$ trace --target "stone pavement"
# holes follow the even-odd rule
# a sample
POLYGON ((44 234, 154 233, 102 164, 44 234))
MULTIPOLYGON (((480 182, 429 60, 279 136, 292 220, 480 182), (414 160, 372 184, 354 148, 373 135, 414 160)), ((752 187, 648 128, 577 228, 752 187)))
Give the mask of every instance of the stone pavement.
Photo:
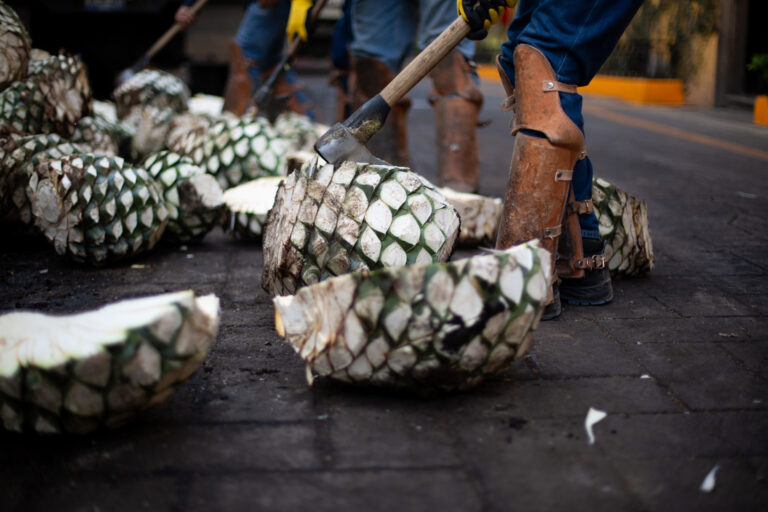
MULTIPOLYGON (((768 152, 768 129, 753 127, 741 113, 688 109, 643 108, 603 99, 586 99, 588 145, 598 174, 647 201, 658 266, 648 278, 616 282, 614 303, 597 308, 567 308, 560 319, 542 324, 530 353, 508 373, 474 391, 423 399, 383 392, 368 392, 322 382, 308 388, 301 361, 274 332, 272 302, 260 288, 261 248, 236 241, 218 231, 187 251, 165 246, 139 261, 144 267, 85 268, 60 259, 41 241, 5 234, 0 255, 0 310, 30 308, 48 311, 77 311, 121 298, 192 288, 200 293, 215 292, 222 298, 223 318, 218 343, 197 373, 169 399, 124 428, 86 437, 36 437, 0 433, 0 510, 168 510, 371 511, 768 510, 768 257, 768 152), (589 446, 583 424, 590 406, 609 413, 595 428, 596 443, 589 446), (714 466, 719 466, 714 491, 704 494, 698 488, 714 466)), ((502 96, 500 85, 487 83, 484 116, 493 123, 481 131, 484 193, 502 194, 510 149, 505 116, 495 109, 502 96)), ((414 169, 434 178, 433 136, 425 86, 418 86, 410 116, 414 169)), ((310 92, 328 115, 330 93, 321 78, 310 78, 310 92)))

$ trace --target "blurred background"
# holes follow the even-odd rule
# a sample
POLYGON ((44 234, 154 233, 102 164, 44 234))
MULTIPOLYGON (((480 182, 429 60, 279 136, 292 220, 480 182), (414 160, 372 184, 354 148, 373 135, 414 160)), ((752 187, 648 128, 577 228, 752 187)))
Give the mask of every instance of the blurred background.
MULTIPOLYGON (((752 108, 756 95, 768 93, 768 31, 764 26, 768 16, 768 2, 764 0, 647 0, 600 74, 617 76, 679 79, 684 83, 686 103, 691 105, 752 108)), ((114 87, 114 76, 139 58, 170 25, 181 0, 10 0, 9 4, 17 10, 30 28, 35 45, 51 52, 63 48, 82 55, 91 70, 91 78, 97 98, 107 98, 114 87)), ((199 14, 197 22, 165 48, 152 63, 156 66, 173 71, 187 81, 194 92, 221 94, 227 74, 229 42, 237 30, 245 5, 243 0, 211 0, 199 14)), ((313 38, 303 49, 296 66, 302 72, 326 73, 329 68, 328 51, 334 23, 341 15, 341 0, 329 0, 313 38)), ((489 64, 505 37, 505 24, 512 19, 508 13, 484 41, 478 43, 477 62, 489 64)))

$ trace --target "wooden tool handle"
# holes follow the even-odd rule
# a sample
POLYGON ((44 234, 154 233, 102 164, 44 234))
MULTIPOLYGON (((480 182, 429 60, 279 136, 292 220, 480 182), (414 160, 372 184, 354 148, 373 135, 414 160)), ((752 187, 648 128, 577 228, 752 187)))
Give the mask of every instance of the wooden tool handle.
MULTIPOLYGON (((147 52, 145 56, 148 60, 162 49, 176 34, 182 30, 181 24, 175 23, 172 27, 161 36, 147 52)), ((198 0, 195 4, 190 7, 190 11, 194 14, 207 3, 208 0, 198 0)))
POLYGON ((463 18, 459 17, 449 26, 421 52, 381 91, 380 95, 391 108, 442 60, 470 31, 470 26, 463 18))

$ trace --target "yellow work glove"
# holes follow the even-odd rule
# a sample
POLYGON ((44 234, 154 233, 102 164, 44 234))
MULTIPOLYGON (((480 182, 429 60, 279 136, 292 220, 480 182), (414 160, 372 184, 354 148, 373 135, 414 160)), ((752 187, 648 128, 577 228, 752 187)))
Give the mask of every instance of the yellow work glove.
POLYGON ((286 27, 286 34, 291 42, 297 36, 303 41, 307 41, 308 37, 308 30, 307 26, 308 18, 308 14, 313 5, 313 0, 292 0, 288 21, 286 27))
POLYGON ((457 0, 457 7, 458 15, 464 19, 470 26, 470 32, 467 37, 473 40, 479 40, 483 39, 487 36, 489 27, 496 23, 507 7, 513 7, 517 4, 517 0, 457 0))

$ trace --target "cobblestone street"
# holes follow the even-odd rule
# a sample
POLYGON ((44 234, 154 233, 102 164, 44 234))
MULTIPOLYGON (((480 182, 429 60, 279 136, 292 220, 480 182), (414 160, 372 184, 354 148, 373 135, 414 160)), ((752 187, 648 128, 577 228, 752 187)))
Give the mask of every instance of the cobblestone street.
MULTIPOLYGON (((303 362, 275 332, 271 299, 260 287, 262 258, 260 246, 241 242, 217 229, 200 244, 183 249, 165 244, 145 257, 114 267, 90 268, 59 258, 44 240, 5 233, 0 253, 0 311, 22 308, 53 312, 77 312, 119 299, 191 288, 198 294, 215 293, 221 298, 222 320, 218 340, 207 360, 172 397, 123 428, 84 437, 46 437, 0 433, 0 511, 109 511, 118 510, 412 511, 697 510, 768 511, 768 216, 768 128, 752 125, 748 113, 710 109, 643 107, 597 97, 585 98, 587 145, 597 174, 647 202, 657 266, 647 278, 614 282, 615 301, 600 307, 566 307, 560 319, 540 324, 531 351, 506 374, 471 391, 426 398, 357 389, 321 381, 308 387, 303 362), (589 445, 583 422, 591 406, 608 414, 594 429, 596 443, 589 445), (715 489, 708 493, 699 490, 704 478, 717 465, 715 489)), ((500 113, 501 85, 484 81, 485 106, 480 118, 492 123, 479 131, 483 194, 503 195, 512 143, 506 127, 509 114, 500 113)), ((429 85, 422 84, 412 93, 409 132, 414 171, 436 177, 432 112, 426 100, 429 85)), ((322 76, 309 76, 307 90, 329 122, 334 95, 322 76)))

